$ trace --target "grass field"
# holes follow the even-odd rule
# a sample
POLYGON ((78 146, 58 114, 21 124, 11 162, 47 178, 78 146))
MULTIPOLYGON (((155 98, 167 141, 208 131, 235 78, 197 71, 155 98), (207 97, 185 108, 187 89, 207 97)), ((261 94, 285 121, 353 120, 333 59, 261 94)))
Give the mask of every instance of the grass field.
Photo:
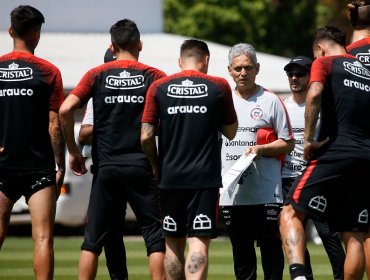
MULTIPOLYGON (((25 237, 7 237, 0 253, 0 279, 15 279, 19 280, 34 279, 32 265, 33 247, 31 238, 25 237)), ((57 237, 55 240, 55 275, 54 279, 58 280, 77 279, 77 272, 79 253, 82 237, 57 237)), ((223 280, 234 279, 233 274, 231 250, 230 241, 226 238, 220 238, 215 240, 211 243, 210 252, 209 280, 223 280)), ((127 238, 125 241, 128 259, 127 262, 130 280, 142 280, 149 279, 147 260, 144 244, 141 238, 127 238)), ((322 280, 333 279, 331 272, 331 268, 325 252, 323 246, 313 244, 309 243, 309 248, 312 259, 313 268, 315 275, 315 279, 322 280)), ((99 266, 97 279, 110 279, 105 264, 104 253, 99 259, 99 266)), ((284 272, 284 279, 289 279, 287 266, 286 264, 284 272)), ((259 265, 258 269, 259 279, 263 279, 261 268, 259 265)))

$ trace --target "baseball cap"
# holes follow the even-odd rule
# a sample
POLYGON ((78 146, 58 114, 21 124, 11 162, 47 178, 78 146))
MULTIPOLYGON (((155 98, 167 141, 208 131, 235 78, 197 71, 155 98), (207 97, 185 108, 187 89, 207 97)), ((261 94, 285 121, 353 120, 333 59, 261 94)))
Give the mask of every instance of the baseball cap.
POLYGON ((104 58, 104 63, 110 62, 116 60, 116 56, 113 53, 110 48, 108 48, 105 53, 104 58))
POLYGON ((306 70, 310 70, 312 62, 312 61, 309 57, 303 56, 296 56, 298 57, 294 57, 284 68, 285 71, 287 71, 294 65, 298 65, 306 69, 306 70))

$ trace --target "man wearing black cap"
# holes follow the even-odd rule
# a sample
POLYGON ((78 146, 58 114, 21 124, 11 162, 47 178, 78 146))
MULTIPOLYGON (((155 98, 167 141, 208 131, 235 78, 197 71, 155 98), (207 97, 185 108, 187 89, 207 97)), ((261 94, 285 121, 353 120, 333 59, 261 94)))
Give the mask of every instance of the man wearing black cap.
MULTIPOLYGON (((312 62, 310 58, 303 56, 297 56, 290 61, 284 68, 287 74, 292 94, 289 98, 285 99, 284 103, 289 114, 293 132, 296 141, 294 150, 290 153, 286 155, 282 171, 282 185, 284 198, 286 197, 293 182, 297 176, 299 176, 306 167, 306 162, 303 158, 304 120, 304 115, 306 102, 306 98, 308 90, 310 77, 310 70, 312 62)), ((331 263, 333 271, 334 279, 343 279, 344 275, 343 273, 345 254, 339 237, 334 233, 330 232, 327 222, 321 222, 313 219, 314 224, 323 243, 331 263)), ((313 279, 309 253, 306 249, 305 256, 306 273, 308 279, 313 279)))

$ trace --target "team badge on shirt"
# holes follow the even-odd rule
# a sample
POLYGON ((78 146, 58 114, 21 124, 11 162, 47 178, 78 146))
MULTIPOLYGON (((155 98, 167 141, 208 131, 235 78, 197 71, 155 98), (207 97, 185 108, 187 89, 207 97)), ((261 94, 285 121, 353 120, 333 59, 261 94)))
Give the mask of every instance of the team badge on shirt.
POLYGON ((369 52, 365 52, 356 54, 356 58, 362 63, 366 66, 370 66, 370 50, 367 51, 369 52))
POLYGON ((124 90, 135 89, 140 88, 145 86, 144 80, 144 76, 142 75, 136 75, 132 76, 130 75, 132 74, 125 70, 118 74, 120 76, 110 75, 106 78, 106 83, 105 87, 107 88, 114 89, 119 89, 124 90))
POLYGON ((344 63, 343 61, 344 70, 350 73, 355 76, 366 79, 366 80, 370 80, 370 71, 366 68, 359 62, 358 61, 354 61, 353 63, 346 61, 344 63))
POLYGON ((250 114, 251 118, 257 120, 261 119, 263 115, 263 112, 261 108, 253 108, 250 114))
POLYGON ((177 98, 200 98, 208 96, 208 88, 206 84, 194 84, 194 82, 188 79, 179 84, 169 84, 168 89, 167 96, 177 98))
POLYGON ((9 82, 14 81, 20 81, 33 79, 33 72, 32 68, 29 67, 19 68, 19 65, 14 62, 7 67, 9 68, 0 68, 0 80, 9 82))

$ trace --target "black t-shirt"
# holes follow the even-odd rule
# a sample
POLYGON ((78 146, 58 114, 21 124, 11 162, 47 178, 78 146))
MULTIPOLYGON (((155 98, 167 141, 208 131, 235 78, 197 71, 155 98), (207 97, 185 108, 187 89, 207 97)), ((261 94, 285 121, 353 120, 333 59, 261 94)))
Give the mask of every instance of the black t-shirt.
POLYGON ((164 72, 136 61, 122 60, 117 60, 99 66, 87 72, 78 85, 71 93, 75 95, 81 99, 83 103, 88 101, 91 96, 93 99, 94 117, 94 124, 92 150, 93 162, 100 165, 113 164, 122 164, 136 162, 141 166, 144 159, 148 163, 142 150, 140 141, 141 121, 147 90, 153 81, 165 76, 164 72))
POLYGON ((160 175, 159 188, 221 188, 221 176, 220 139, 219 130, 222 125, 228 125, 236 122, 236 115, 231 95, 231 90, 226 80, 208 75, 195 71, 187 70, 155 82, 149 89, 142 122, 159 125, 159 145, 160 175))
POLYGON ((323 157, 328 158, 335 158, 352 157, 370 159, 370 71, 365 68, 356 58, 348 54, 336 56, 321 57, 315 60, 312 66, 310 82, 321 82, 324 86, 324 90, 322 94, 321 109, 321 126, 318 140, 322 140, 329 136, 329 143, 322 148, 319 154, 325 153, 323 157))
POLYGON ((347 46, 347 52, 352 55, 356 57, 362 64, 368 68, 370 68, 370 38, 364 38, 360 40, 355 42, 347 46))
POLYGON ((58 111, 64 99, 62 81, 60 72, 55 66, 48 62, 31 54, 23 52, 13 52, 0 57, 0 146, 4 147, 4 151, 0 155, 0 170, 5 171, 33 172, 42 170, 49 171, 55 170, 55 162, 49 132, 49 111, 58 111))

